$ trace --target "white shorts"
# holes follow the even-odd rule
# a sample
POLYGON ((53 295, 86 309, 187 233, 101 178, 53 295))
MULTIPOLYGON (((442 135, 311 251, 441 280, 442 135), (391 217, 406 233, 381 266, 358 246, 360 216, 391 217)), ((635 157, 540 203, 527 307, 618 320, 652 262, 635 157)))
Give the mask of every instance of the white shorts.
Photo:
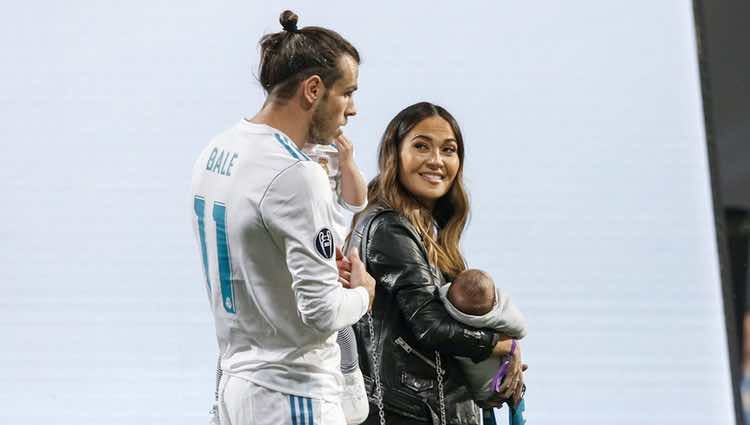
POLYGON ((268 389, 241 378, 224 374, 220 383, 218 408, 220 425, 347 425, 340 403, 333 403, 318 399, 282 393, 268 389))

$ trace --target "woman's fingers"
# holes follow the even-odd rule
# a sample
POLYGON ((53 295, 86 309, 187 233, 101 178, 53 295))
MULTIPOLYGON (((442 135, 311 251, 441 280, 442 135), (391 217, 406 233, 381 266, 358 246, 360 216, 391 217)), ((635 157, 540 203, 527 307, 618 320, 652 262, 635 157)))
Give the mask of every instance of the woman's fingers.
POLYGON ((522 366, 520 358, 520 353, 517 351, 511 359, 507 373, 499 390, 499 392, 503 395, 504 399, 509 399, 517 392, 522 376, 522 366))
POLYGON ((516 393, 514 394, 513 401, 513 405, 514 407, 518 405, 519 402, 523 396, 523 389, 522 391, 523 385, 518 385, 518 387, 516 393))
POLYGON ((514 377, 513 378, 508 380, 508 386, 505 390, 501 392, 503 400, 504 399, 509 399, 515 394, 518 380, 514 377))
POLYGON ((516 406, 517 406, 524 394, 524 386, 522 378, 518 383, 516 390, 513 395, 512 400, 514 408, 516 406))
POLYGON ((501 394, 503 399, 507 399, 511 397, 515 390, 515 384, 518 380, 518 374, 510 368, 508 375, 507 373, 505 377, 498 392, 501 394))
MULTIPOLYGON (((506 400, 516 406, 523 396, 524 387, 523 380, 523 371, 528 370, 528 365, 524 364, 521 359, 521 354, 520 345, 517 345, 513 355, 511 356, 506 375, 502 382, 502 383, 496 394, 504 401, 506 400)), ((490 401, 494 402, 495 398, 493 397, 490 401)))

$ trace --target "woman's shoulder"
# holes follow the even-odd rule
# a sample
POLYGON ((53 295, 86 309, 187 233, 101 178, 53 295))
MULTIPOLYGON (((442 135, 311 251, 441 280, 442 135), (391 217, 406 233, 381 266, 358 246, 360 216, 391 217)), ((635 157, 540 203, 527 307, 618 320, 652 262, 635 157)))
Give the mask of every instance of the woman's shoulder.
POLYGON ((368 206, 357 218, 352 229, 352 239, 368 235, 368 240, 377 239, 393 239, 389 236, 407 235, 411 238, 419 240, 418 233, 406 217, 397 210, 381 204, 374 204, 368 206))
POLYGON ((386 264, 403 268, 409 263, 420 262, 427 262, 427 256, 424 244, 418 232, 406 216, 393 209, 384 208, 377 211, 372 211, 368 222, 362 223, 364 228, 362 234, 368 234, 367 242, 363 249, 368 257, 368 266, 381 265, 386 264))
POLYGON ((387 252, 395 256, 403 255, 408 252, 410 256, 418 252, 424 255, 424 244, 417 230, 405 216, 397 211, 393 210, 382 211, 374 216, 368 231, 370 246, 379 251, 387 252))
POLYGON ((401 228, 416 233, 416 231, 407 218, 403 214, 396 210, 382 205, 377 205, 371 210, 367 211, 363 218, 364 219, 371 221, 370 228, 371 233, 375 231, 384 230, 391 230, 395 228, 401 228))

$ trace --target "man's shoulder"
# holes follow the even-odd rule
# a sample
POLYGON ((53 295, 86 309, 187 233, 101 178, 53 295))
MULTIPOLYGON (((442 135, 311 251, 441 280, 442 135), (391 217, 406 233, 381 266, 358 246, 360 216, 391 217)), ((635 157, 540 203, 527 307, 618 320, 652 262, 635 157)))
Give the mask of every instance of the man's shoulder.
POLYGON ((301 151, 291 139, 281 131, 267 125, 254 123, 243 119, 213 137, 209 145, 234 144, 236 148, 252 151, 258 154, 268 153, 277 154, 288 159, 291 162, 310 159, 305 153, 301 151))
POLYGON ((317 163, 306 160, 299 160, 291 163, 278 171, 268 184, 261 201, 261 205, 273 205, 274 210, 280 206, 305 207, 303 206, 328 202, 332 204, 331 189, 325 172, 317 163))
POLYGON ((305 174, 310 166, 302 163, 311 162, 309 157, 298 148, 290 138, 283 133, 267 125, 251 123, 243 119, 212 139, 205 151, 230 152, 237 154, 236 168, 242 170, 241 179, 251 178, 270 183, 285 175, 305 174))
POLYGON ((278 174, 274 180, 276 181, 276 186, 291 189, 298 189, 302 191, 309 190, 319 190, 322 183, 330 194, 330 188, 328 185, 328 180, 324 170, 315 162, 307 160, 297 160, 292 162, 282 170, 278 174))

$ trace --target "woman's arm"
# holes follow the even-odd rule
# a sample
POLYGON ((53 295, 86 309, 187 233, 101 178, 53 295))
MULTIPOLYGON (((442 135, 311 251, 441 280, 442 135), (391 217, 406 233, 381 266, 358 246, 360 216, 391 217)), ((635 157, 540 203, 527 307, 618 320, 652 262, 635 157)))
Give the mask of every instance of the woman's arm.
POLYGON ((383 288, 393 293, 400 309, 417 341, 423 347, 437 350, 444 354, 471 358, 476 361, 484 360, 494 353, 510 352, 510 344, 498 344, 500 334, 487 330, 479 330, 465 325, 452 318, 447 312, 438 295, 437 282, 425 257, 422 243, 412 226, 401 216, 393 212, 387 212, 377 218, 370 231, 370 239, 367 250, 368 265, 373 276, 383 288))

